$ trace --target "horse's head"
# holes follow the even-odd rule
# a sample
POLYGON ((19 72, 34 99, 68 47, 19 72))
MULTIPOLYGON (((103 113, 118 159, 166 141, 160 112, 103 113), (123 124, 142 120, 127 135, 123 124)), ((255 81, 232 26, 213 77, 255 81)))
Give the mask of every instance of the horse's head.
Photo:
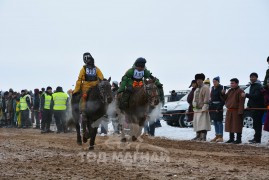
POLYGON ((103 79, 105 80, 101 80, 99 79, 98 89, 99 88, 102 98, 102 100, 106 103, 111 103, 113 99, 113 97, 111 89, 111 83, 110 85, 111 78, 107 79, 109 80, 103 79))
POLYGON ((148 98, 150 106, 154 106, 158 105, 160 101, 159 96, 159 92, 157 86, 155 84, 155 80, 145 80, 146 91, 149 98, 148 98))

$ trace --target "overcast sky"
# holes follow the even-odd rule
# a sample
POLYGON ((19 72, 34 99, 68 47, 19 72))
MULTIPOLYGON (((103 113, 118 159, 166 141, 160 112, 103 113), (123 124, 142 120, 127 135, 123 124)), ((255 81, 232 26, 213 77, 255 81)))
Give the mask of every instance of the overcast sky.
POLYGON ((1 71, 0 90, 7 90, 11 87, 15 90, 40 88, 50 86, 54 89, 58 86, 62 86, 65 90, 70 89, 77 79, 80 70, 83 65, 82 54, 89 51, 96 60, 96 64, 102 71, 105 77, 111 76, 113 80, 119 81, 127 69, 131 67, 137 57, 143 57, 147 59, 147 67, 164 85, 166 95, 171 89, 187 89, 195 74, 203 72, 211 81, 214 76, 220 76, 222 84, 227 85, 232 77, 236 77, 240 80, 240 84, 248 84, 250 72, 258 72, 262 81, 268 67, 266 60, 269 55, 269 1, 265 0, 76 0, 0 0, 0 63, 1 71))

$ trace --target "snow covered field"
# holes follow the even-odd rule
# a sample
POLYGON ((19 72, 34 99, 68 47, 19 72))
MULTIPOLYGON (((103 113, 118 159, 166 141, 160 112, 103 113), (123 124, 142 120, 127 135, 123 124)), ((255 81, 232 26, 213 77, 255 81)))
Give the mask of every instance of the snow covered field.
MULTIPOLYGON (((156 128, 155 132, 155 136, 158 137, 162 137, 170 139, 179 140, 189 140, 195 137, 195 133, 193 130, 193 128, 181 128, 168 126, 165 121, 161 120, 162 127, 158 128, 156 128)), ((254 134, 254 130, 249 128, 243 128, 242 141, 242 143, 248 143, 248 139, 249 140, 253 139, 254 134)), ((260 146, 268 145, 269 136, 269 132, 263 131, 262 134, 262 141, 260 146)), ((211 127, 212 127, 211 131, 209 131, 207 137, 207 141, 209 141, 215 137, 215 132, 213 124, 211 127)), ((108 126, 108 130, 109 134, 113 133, 113 130, 112 123, 109 123, 108 126)), ((229 138, 229 133, 225 132, 224 133, 224 141, 227 141, 229 138)))

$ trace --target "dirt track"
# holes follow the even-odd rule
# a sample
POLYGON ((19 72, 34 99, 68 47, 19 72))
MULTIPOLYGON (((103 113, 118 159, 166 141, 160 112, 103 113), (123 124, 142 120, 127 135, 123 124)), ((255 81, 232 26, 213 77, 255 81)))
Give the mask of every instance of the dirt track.
POLYGON ((0 128, 0 179, 105 179, 212 179, 269 179, 269 147, 258 147, 246 145, 234 145, 180 141, 175 141, 157 138, 152 139, 144 136, 141 142, 123 144, 119 143, 120 138, 116 136, 102 137, 98 135, 96 144, 95 151, 88 153, 86 144, 82 147, 76 144, 75 133, 59 134, 50 133, 41 136, 40 131, 31 129, 26 130, 18 129, 8 129, 0 128))

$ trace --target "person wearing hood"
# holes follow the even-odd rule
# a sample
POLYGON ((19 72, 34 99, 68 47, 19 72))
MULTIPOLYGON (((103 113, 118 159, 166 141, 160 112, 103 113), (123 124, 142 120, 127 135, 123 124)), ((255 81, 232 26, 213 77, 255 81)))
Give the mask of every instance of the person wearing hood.
POLYGON ((202 82, 205 80, 205 75, 202 73, 195 75, 195 79, 197 83, 197 88, 194 93, 194 96, 192 104, 193 104, 194 117, 193 118, 193 128, 196 133, 196 137, 191 140, 206 141, 207 131, 211 131, 211 127, 210 116, 208 111, 209 107, 210 92, 210 88, 202 82))
POLYGON ((76 82, 75 88, 73 91, 73 95, 71 96, 80 96, 81 98, 81 100, 80 111, 83 112, 83 117, 84 121, 86 118, 86 114, 85 116, 84 111, 86 107, 87 91, 88 93, 89 89, 94 87, 98 85, 100 81, 101 81, 104 79, 102 71, 95 65, 95 60, 89 52, 87 52, 83 54, 83 61, 85 64, 81 69, 79 75, 79 76, 76 82))
POLYGON ((55 93, 52 94, 52 100, 53 112, 56 123, 57 129, 57 133, 61 133, 62 132, 66 133, 67 132, 66 123, 66 112, 68 101, 68 96, 65 92, 64 94, 62 87, 58 86, 56 89, 55 93))
POLYGON ((41 133, 46 133, 53 132, 50 130, 50 126, 52 119, 52 102, 51 104, 52 96, 52 89, 49 85, 46 89, 45 93, 41 96, 41 103, 40 110, 42 113, 41 129, 41 133))
MULTIPOLYGON (((242 93, 242 97, 247 98, 249 99, 247 105, 248 108, 265 108, 264 103, 264 99, 261 89, 262 91, 262 85, 260 81, 258 79, 258 74, 254 72, 250 74, 250 80, 251 84, 250 85, 250 89, 249 93, 242 93)), ((261 143, 262 129, 262 119, 264 112, 263 110, 258 110, 252 109, 254 110, 250 110, 250 112, 253 118, 253 127, 255 131, 254 138, 251 140, 249 140, 249 143, 261 143)))

